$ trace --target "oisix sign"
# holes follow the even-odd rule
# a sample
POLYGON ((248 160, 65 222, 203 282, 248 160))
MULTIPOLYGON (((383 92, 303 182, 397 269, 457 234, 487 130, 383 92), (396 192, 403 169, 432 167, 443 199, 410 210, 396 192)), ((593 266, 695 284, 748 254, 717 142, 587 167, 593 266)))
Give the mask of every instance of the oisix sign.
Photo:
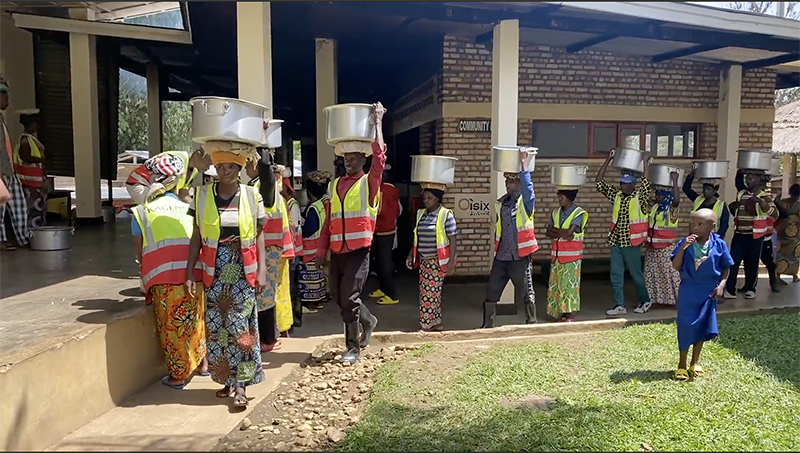
POLYGON ((491 205, 493 200, 491 194, 455 194, 455 203, 454 214, 457 219, 484 218, 490 218, 491 205))

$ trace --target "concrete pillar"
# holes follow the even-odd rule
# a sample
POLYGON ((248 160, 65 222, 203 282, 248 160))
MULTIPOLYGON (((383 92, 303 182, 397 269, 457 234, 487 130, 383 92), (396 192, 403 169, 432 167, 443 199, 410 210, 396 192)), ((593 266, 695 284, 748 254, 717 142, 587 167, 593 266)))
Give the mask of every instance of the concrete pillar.
MULTIPOLYGON (((96 46, 95 36, 79 33, 70 33, 70 66, 75 180, 77 215, 78 219, 94 221, 98 219, 102 220, 100 182, 100 152, 97 73, 96 46)), ((70 16, 75 19, 89 20, 93 19, 93 11, 85 9, 70 9, 70 16)))
POLYGON ((785 155, 783 158, 783 172, 781 192, 781 197, 789 197, 788 192, 790 187, 797 182, 797 155, 785 155))
POLYGON ((32 33, 16 27, 10 15, 5 14, 0 17, 0 72, 6 79, 10 85, 11 89, 9 98, 10 104, 6 112, 6 123, 12 143, 17 143, 23 129, 13 112, 24 109, 36 108, 35 93, 35 78, 32 33))
MULTIPOLYGON (((492 145, 516 145, 518 133, 519 73, 519 20, 504 20, 494 27, 493 34, 491 141, 492 145)), ((498 311, 502 313, 515 313, 513 284, 508 283, 499 302, 498 311)), ((505 187, 503 174, 496 172, 492 172, 491 191, 492 198, 496 199, 505 194, 505 187)), ((496 214, 492 204, 492 226, 494 230, 496 214)), ((494 231, 490 239, 493 251, 494 231)), ((488 258, 493 261, 493 253, 488 258)))
POLYGON ((146 73, 147 85, 148 128, 148 136, 149 154, 151 157, 162 152, 163 148, 162 121, 162 108, 160 96, 159 77, 159 69, 157 65, 152 63, 147 65, 146 73))
POLYGON ((257 103, 265 106, 270 109, 269 114, 273 115, 272 51, 271 30, 271 15, 270 2, 237 2, 237 48, 238 70, 238 93, 240 99, 257 103))
POLYGON ((316 110, 317 114, 316 133, 317 155, 317 169, 328 171, 333 174, 334 167, 333 162, 335 157, 334 147, 326 143, 326 115, 323 111, 324 107, 336 104, 338 100, 337 61, 337 46, 334 40, 322 38, 316 38, 315 44, 316 92, 316 110))
POLYGON ((728 68, 723 68, 720 72, 720 84, 718 114, 718 132, 717 153, 718 159, 730 161, 729 176, 721 183, 723 200, 729 203, 735 199, 737 193, 735 183, 737 152, 739 145, 741 106, 742 82, 742 65, 732 65, 728 68))

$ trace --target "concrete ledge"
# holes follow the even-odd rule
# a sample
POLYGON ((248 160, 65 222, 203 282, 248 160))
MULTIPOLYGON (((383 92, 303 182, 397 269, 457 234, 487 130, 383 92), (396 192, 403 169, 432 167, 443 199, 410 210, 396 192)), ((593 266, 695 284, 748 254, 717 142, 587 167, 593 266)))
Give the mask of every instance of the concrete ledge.
POLYGON ((84 332, 68 340, 50 346, 12 364, 4 365, 0 372, 0 391, 3 395, 0 410, 0 447, 3 451, 18 450, 42 450, 101 415, 116 407, 160 378, 164 373, 163 355, 158 346, 153 313, 150 307, 144 306, 139 309, 113 319, 106 324, 89 326, 84 332))

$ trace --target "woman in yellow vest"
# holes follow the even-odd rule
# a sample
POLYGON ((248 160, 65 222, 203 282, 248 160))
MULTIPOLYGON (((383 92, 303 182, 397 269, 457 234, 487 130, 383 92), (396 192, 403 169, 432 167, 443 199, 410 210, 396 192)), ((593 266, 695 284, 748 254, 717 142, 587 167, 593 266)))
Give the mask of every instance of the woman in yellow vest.
POLYGON ((441 201, 446 188, 445 184, 421 183, 423 190, 421 197, 424 207, 417 212, 412 249, 406 261, 406 266, 411 269, 419 265, 419 323, 422 331, 442 331, 441 304, 443 282, 446 275, 454 271, 457 259, 456 244, 457 225, 452 211, 442 206, 441 201))
POLYGON ((580 310, 580 302, 581 266, 583 255, 583 240, 589 213, 573 203, 579 190, 558 190, 557 194, 560 207, 553 210, 545 235, 552 240, 551 251, 551 260, 552 266, 550 272, 547 299, 547 314, 561 322, 571 322, 575 313, 580 310))
MULTIPOLYGON (((185 270, 184 266, 189 256, 190 240, 193 230, 193 219, 188 213, 190 205, 177 198, 178 178, 187 171, 181 160, 170 156, 159 156, 163 162, 154 166, 153 181, 160 183, 151 185, 144 204, 133 208, 132 230, 136 255, 141 264, 140 272, 146 291, 146 303, 154 308, 158 336, 165 356, 168 373, 160 382, 165 385, 180 390, 195 371, 208 376, 207 370, 204 320, 205 314, 205 293, 202 285, 198 285, 192 295, 184 284, 185 270)), ((199 277, 199 269, 194 269, 195 277, 199 277)))
POLYGON ((22 185, 26 200, 28 211, 27 216, 28 228, 34 228, 45 225, 47 189, 45 185, 46 177, 44 146, 37 137, 38 129, 39 109, 18 111, 20 123, 25 128, 14 150, 14 168, 22 185))
POLYGON ((206 325, 209 371, 213 380, 224 386, 216 395, 221 398, 233 397, 234 406, 247 406, 246 386, 262 382, 264 378, 259 341, 259 330, 256 295, 264 290, 266 278, 264 259, 265 255, 263 227, 267 219, 261 196, 254 188, 239 183, 239 174, 248 159, 257 156, 254 148, 228 142, 209 142, 203 146, 209 152, 218 176, 218 182, 197 189, 190 212, 195 218, 190 254, 186 271, 186 284, 192 294, 196 294, 197 280, 192 272, 198 262, 202 270, 202 282, 206 290, 206 325))
POLYGON ((672 267, 671 254, 679 238, 677 234, 678 226, 678 208, 680 201, 678 194, 678 175, 675 171, 670 174, 674 187, 655 186, 655 203, 651 206, 648 216, 648 238, 646 245, 644 268, 645 285, 650 298, 648 302, 641 303, 633 312, 641 314, 646 313, 654 303, 673 307, 677 302, 680 279, 680 273, 672 267))

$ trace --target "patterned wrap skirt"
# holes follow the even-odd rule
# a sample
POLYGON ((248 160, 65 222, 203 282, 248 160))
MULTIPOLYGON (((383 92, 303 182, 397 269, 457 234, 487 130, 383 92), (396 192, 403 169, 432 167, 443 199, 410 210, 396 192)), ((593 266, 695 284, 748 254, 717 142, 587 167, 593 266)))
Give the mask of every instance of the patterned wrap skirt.
POLYGON ((579 260, 567 263, 552 262, 548 285, 547 300, 547 314, 555 318, 558 318, 564 315, 580 311, 580 300, 581 268, 582 260, 579 260))
POLYGON ((281 249, 276 246, 268 246, 266 252, 266 269, 267 283, 266 288, 263 293, 258 296, 258 312, 263 311, 274 307, 277 326, 281 333, 290 329, 293 323, 292 305, 291 305, 290 262, 288 259, 282 257, 281 249))
POLYGON ((673 268, 670 256, 674 246, 669 246, 659 249, 647 248, 645 254, 644 270, 645 286, 650 297, 652 303, 657 304, 674 306, 677 302, 680 284, 680 273, 673 268))
POLYGON ((191 296, 184 285, 153 285, 149 290, 146 296, 146 304, 153 305, 159 340, 164 353, 168 373, 171 378, 177 380, 189 378, 200 365, 206 354, 205 331, 205 308, 204 304, 205 292, 202 283, 197 283, 196 297, 191 296))
POLYGON ((419 321, 421 329, 429 329, 441 325, 442 321, 441 316, 441 303, 443 282, 446 274, 440 265, 437 258, 432 258, 428 259, 421 259, 419 273, 419 292, 420 296, 419 300, 420 310, 419 321))
POLYGON ((327 296, 327 280, 325 272, 317 267, 313 261, 308 263, 302 263, 299 268, 298 291, 300 302, 305 304, 312 303, 316 304, 324 301, 327 296))

